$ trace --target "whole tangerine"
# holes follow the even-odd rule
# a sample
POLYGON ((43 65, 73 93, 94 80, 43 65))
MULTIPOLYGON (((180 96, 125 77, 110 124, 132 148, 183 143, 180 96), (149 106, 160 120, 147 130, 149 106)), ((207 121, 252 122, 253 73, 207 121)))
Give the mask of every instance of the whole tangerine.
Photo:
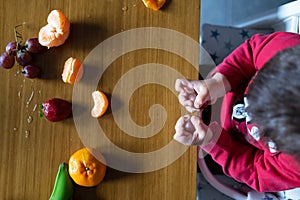
POLYGON ((69 173, 71 177, 75 183, 81 186, 90 187, 97 186, 103 179, 106 173, 106 163, 104 158, 102 154, 94 149, 92 148, 81 148, 71 155, 70 159, 69 160, 69 173))

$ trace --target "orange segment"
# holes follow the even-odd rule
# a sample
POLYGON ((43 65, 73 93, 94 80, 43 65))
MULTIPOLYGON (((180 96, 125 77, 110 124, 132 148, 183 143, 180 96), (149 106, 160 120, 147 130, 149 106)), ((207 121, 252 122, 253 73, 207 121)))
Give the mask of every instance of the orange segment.
POLYGON ((103 92, 97 90, 92 93, 92 97, 94 101, 94 106, 92 110, 91 111, 91 115, 96 118, 101 117, 106 111, 108 107, 108 100, 106 96, 103 92))
POLYGON ((158 10, 165 4, 166 0, 142 0, 144 4, 147 8, 150 8, 154 10, 158 10))
POLYGON ((58 10, 52 10, 48 16, 47 20, 48 24, 41 28, 38 35, 38 39, 40 44, 49 48, 52 47, 60 46, 61 45, 65 42, 68 37, 70 33, 70 23, 66 16, 60 11, 58 10))
POLYGON ((62 80, 66 83, 74 84, 74 83, 79 81, 82 77, 83 72, 83 68, 81 62, 76 58, 71 57, 67 59, 64 65, 64 69, 62 75, 62 80))
POLYGON ((103 179, 105 175, 106 171, 106 163, 104 158, 102 154, 98 152, 94 149, 88 148, 82 148, 72 154, 69 160, 69 174, 76 184, 81 185, 79 186, 92 187, 98 185, 103 179))

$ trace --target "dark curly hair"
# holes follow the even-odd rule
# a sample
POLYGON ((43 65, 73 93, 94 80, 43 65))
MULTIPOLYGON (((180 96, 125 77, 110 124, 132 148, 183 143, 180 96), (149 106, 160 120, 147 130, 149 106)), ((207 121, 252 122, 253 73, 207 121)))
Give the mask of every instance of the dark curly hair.
POLYGON ((252 116, 252 121, 260 126, 265 137, 275 142, 280 151, 296 156, 300 159, 300 45, 283 50, 278 53, 268 62, 264 66, 257 74, 249 88, 247 96, 249 104, 246 111, 252 116))

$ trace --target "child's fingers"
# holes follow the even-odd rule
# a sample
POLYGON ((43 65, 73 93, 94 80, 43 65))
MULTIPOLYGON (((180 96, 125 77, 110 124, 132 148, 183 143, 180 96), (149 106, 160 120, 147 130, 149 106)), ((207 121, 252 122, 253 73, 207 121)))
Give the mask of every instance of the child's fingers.
POLYGON ((181 135, 189 135, 186 132, 186 125, 187 121, 191 120, 190 119, 190 116, 189 115, 185 115, 181 117, 177 120, 175 127, 176 132, 180 133, 178 134, 181 135))
POLYGON ((207 85, 202 82, 204 81, 191 81, 191 85, 192 84, 194 89, 196 93, 196 96, 194 102, 194 107, 200 109, 198 108, 202 108, 202 107, 205 103, 209 101, 209 94, 208 90, 207 85))
POLYGON ((182 130, 182 128, 184 125, 184 121, 183 117, 184 116, 180 117, 177 121, 175 125, 175 127, 176 133, 178 130, 178 132, 182 130))
POLYGON ((203 81, 199 80, 193 80, 189 82, 191 83, 189 84, 191 84, 193 89, 195 90, 197 94, 201 92, 202 92, 203 88, 202 90, 203 86, 203 81))
POLYGON ((191 142, 192 134, 181 134, 181 132, 176 132, 173 137, 174 140, 182 144, 190 146, 191 144, 191 142))
POLYGON ((194 102, 187 97, 186 94, 182 93, 181 92, 178 96, 178 99, 181 105, 186 106, 193 106, 194 102))
POLYGON ((222 129, 220 125, 216 122, 212 122, 209 126, 205 125, 203 121, 199 117, 195 116, 192 116, 191 121, 193 124, 195 128, 195 130, 194 134, 197 134, 197 140, 194 140, 194 142, 198 145, 203 145, 207 144, 213 139, 214 135, 218 135, 221 134, 222 129))
POLYGON ((190 145, 192 144, 193 132, 194 128, 192 127, 190 127, 190 125, 192 126, 190 122, 190 117, 189 115, 185 115, 185 116, 180 117, 177 122, 175 126, 175 129, 176 131, 173 137, 176 141, 181 143, 185 145, 190 145))
POLYGON ((192 135, 188 136, 184 135, 179 134, 181 133, 176 132, 173 137, 174 140, 182 144, 190 146, 188 145, 192 145, 190 143, 192 135))
POLYGON ((198 94, 195 99, 193 106, 196 108, 200 109, 201 107, 201 110, 204 106, 205 105, 206 105, 209 100, 209 99, 208 97, 204 95, 198 94))
POLYGON ((199 108, 195 107, 196 93, 193 87, 193 84, 195 84, 195 82, 200 82, 198 81, 191 81, 184 79, 177 79, 175 84, 175 88, 179 93, 178 97, 180 104, 184 106, 189 112, 198 112, 199 110, 199 108))
POLYGON ((179 92, 181 92, 192 93, 193 91, 193 87, 189 80, 185 79, 177 79, 175 83, 175 90, 179 92))
POLYGON ((179 94, 178 97, 179 103, 183 106, 184 106, 187 111, 192 113, 193 112, 197 112, 201 110, 194 107, 194 103, 193 98, 189 98, 185 95, 183 94, 179 94))
POLYGON ((178 92, 182 92, 182 80, 184 79, 177 79, 175 83, 175 90, 178 92))
POLYGON ((191 121, 195 129, 195 133, 197 133, 197 139, 199 143, 201 140, 201 144, 204 139, 208 128, 207 127, 203 122, 198 116, 192 116, 191 119, 191 121))
POLYGON ((204 127, 203 127, 201 122, 203 121, 199 118, 201 117, 196 116, 192 116, 191 119, 191 123, 192 123, 194 127, 196 132, 205 132, 204 127))
POLYGON ((188 80, 184 79, 177 79, 175 83, 175 90, 179 92, 184 92, 185 87, 189 86, 188 85, 188 80))

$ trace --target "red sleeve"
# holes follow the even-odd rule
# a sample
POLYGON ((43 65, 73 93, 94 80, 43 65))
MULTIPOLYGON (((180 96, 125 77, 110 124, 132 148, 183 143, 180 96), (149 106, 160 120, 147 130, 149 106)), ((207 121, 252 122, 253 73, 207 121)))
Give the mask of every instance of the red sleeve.
POLYGON ((238 181, 246 184, 252 188, 260 192, 271 192, 280 191, 300 187, 300 166, 294 157, 281 153, 274 155, 259 149, 249 144, 240 142, 232 139, 228 133, 224 129, 216 142, 212 142, 201 148, 209 153, 215 161, 221 165, 225 174, 233 178, 238 181))
POLYGON ((284 32, 276 32, 269 35, 265 35, 257 34, 248 39, 228 56, 224 60, 221 64, 216 67, 212 74, 219 72, 227 78, 230 83, 233 92, 239 85, 247 84, 255 74, 258 70, 262 68, 264 64, 278 52, 286 48, 294 46, 300 43, 300 36, 299 34, 284 32))

